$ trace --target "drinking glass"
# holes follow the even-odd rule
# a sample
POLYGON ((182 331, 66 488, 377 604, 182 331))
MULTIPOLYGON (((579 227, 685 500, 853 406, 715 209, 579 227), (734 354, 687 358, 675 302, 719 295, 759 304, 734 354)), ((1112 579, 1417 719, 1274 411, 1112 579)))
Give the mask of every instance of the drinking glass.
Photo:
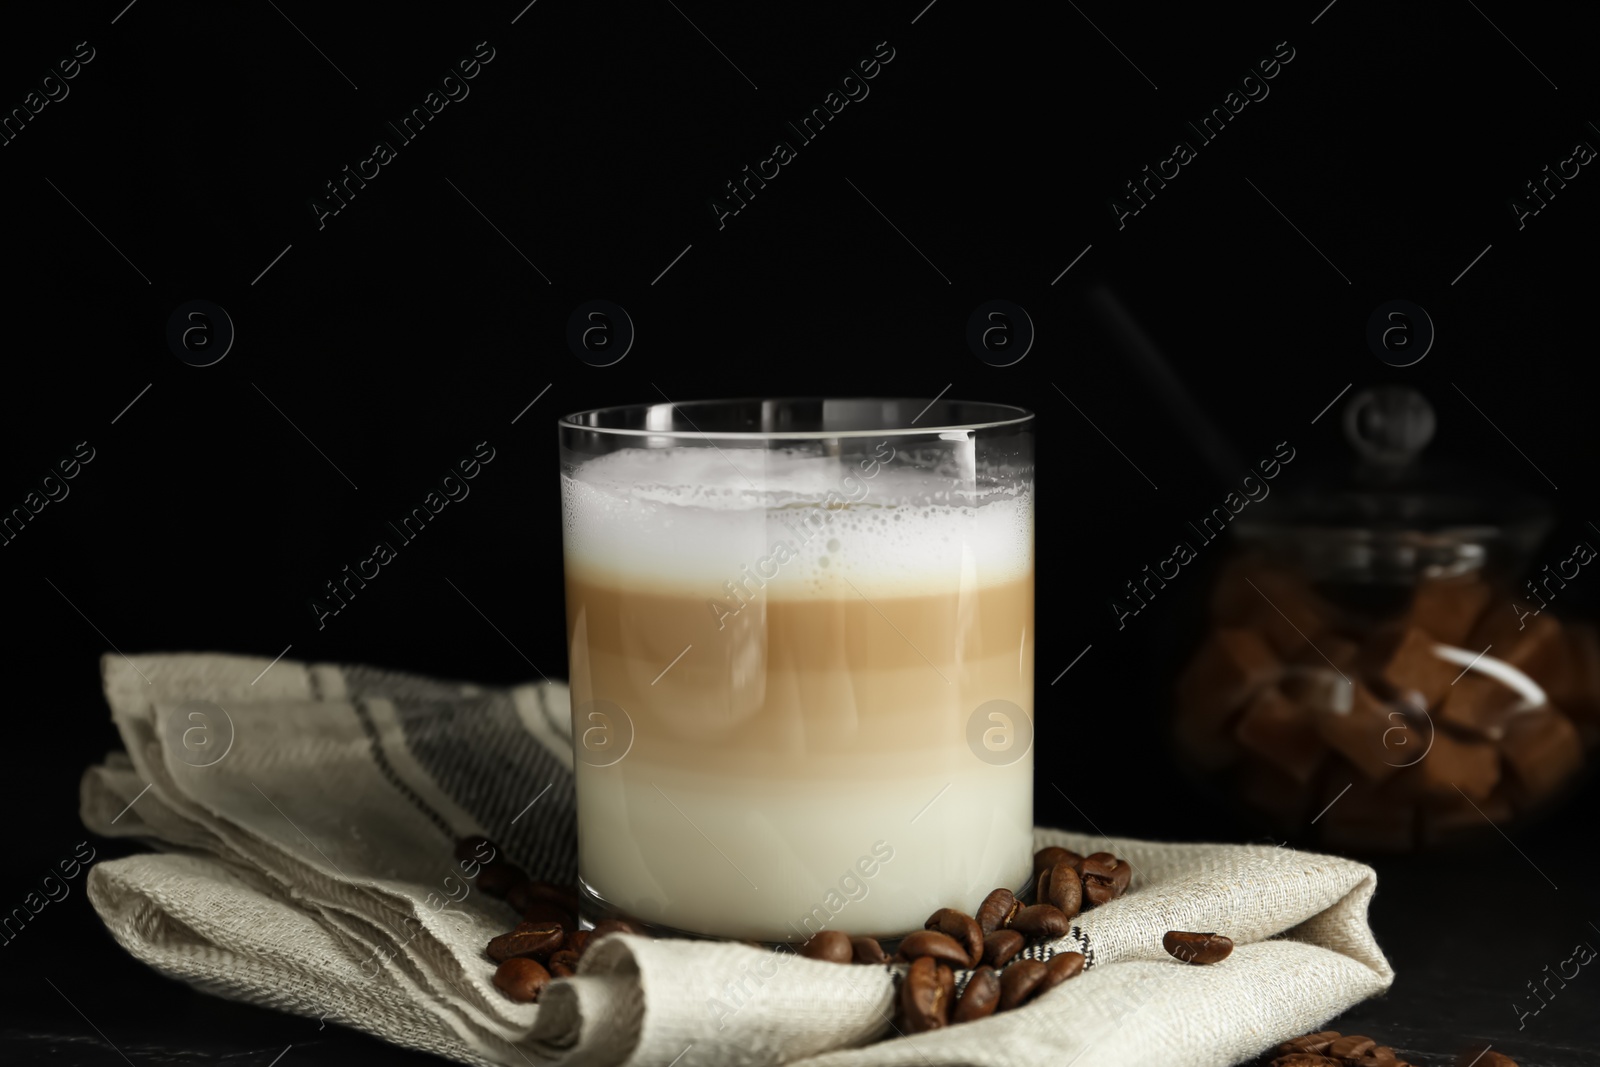
POLYGON ((943 398, 733 400, 643 404, 586 411, 560 419, 565 578, 582 898, 586 921, 620 916, 666 932, 779 942, 799 942, 826 928, 893 939, 918 928, 932 911, 950 905, 971 912, 994 886, 1022 887, 1031 872, 1033 692, 1033 414, 1020 408, 943 398))

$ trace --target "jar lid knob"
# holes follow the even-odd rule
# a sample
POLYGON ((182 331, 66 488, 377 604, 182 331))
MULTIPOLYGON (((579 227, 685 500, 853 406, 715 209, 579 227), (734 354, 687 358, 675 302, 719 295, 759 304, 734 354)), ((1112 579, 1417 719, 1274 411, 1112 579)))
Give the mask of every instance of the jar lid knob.
POLYGON ((1421 393, 1407 386, 1390 385, 1366 389, 1355 395, 1345 408, 1343 418, 1345 436, 1360 455, 1369 462, 1396 467, 1412 463, 1432 439, 1436 426, 1433 407, 1421 393))

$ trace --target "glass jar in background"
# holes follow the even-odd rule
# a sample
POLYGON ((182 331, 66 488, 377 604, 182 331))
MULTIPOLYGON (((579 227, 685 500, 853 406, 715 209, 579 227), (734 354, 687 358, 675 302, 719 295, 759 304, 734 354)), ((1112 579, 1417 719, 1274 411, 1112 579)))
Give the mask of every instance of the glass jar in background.
POLYGON ((582 901, 586 920, 620 915, 666 931, 775 942, 803 941, 823 928, 898 939, 942 906, 972 911, 997 884, 1021 888, 1032 867, 1033 572, 1032 415, 1020 408, 957 401, 827 399, 664 403, 594 410, 561 419, 564 549, 582 901))
POLYGON ((1177 680, 1170 724, 1180 763, 1218 782, 1282 833, 1353 851, 1406 851, 1470 837, 1539 812, 1572 788, 1600 734, 1600 636, 1590 623, 1560 621, 1548 603, 1594 550, 1583 544, 1537 570, 1530 565, 1552 522, 1544 502, 1490 484, 1484 476, 1425 468, 1417 459, 1434 432, 1433 410, 1419 393, 1387 386, 1354 396, 1344 411, 1345 433, 1360 458, 1348 470, 1250 508, 1234 525, 1235 545, 1212 590, 1203 636, 1177 680))

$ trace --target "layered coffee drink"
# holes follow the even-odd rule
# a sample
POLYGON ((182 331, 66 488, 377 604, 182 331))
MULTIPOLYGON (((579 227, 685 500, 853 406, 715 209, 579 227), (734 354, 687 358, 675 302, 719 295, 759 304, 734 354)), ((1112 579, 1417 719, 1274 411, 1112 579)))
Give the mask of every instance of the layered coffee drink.
POLYGON ((971 450, 891 434, 837 441, 827 449, 768 440, 759 448, 671 443, 618 449, 563 465, 566 589, 583 889, 596 908, 676 930, 766 941, 802 941, 824 928, 891 937, 913 930, 937 907, 973 907, 993 886, 1025 883, 1032 851, 1033 543, 1031 477, 998 479, 977 471, 971 450))

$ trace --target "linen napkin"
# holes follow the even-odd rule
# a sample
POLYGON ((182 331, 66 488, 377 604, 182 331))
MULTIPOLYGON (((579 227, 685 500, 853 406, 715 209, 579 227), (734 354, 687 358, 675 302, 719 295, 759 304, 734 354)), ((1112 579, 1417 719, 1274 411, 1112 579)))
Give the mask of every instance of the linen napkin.
POLYGON ((1165 844, 1038 829, 1035 845, 1116 853, 1135 870, 1128 894, 1079 916, 1066 939, 1029 952, 1083 951, 1085 972, 1024 1007, 979 1021, 906 1037, 891 1024, 900 968, 835 965, 733 943, 612 936, 592 945, 574 977, 553 982, 536 1006, 512 1003, 494 987, 485 942, 516 923, 513 911, 465 882, 451 852, 456 838, 484 833, 535 878, 570 883, 577 874, 571 731, 566 687, 549 681, 506 689, 435 680, 385 670, 213 654, 105 656, 104 693, 127 750, 86 771, 80 792, 83 822, 97 834, 145 839, 156 851, 96 864, 88 876, 88 897, 117 942, 157 970, 208 992, 366 1031, 388 1041, 472 1064, 778 1065, 943 1067, 948 1064, 1231 1065, 1311 1029, 1390 985, 1393 976, 1365 921, 1375 874, 1355 861, 1270 846, 1165 844), (1160 946, 1167 929, 1226 932, 1237 946, 1225 962, 1201 968, 1176 962, 1160 946))

